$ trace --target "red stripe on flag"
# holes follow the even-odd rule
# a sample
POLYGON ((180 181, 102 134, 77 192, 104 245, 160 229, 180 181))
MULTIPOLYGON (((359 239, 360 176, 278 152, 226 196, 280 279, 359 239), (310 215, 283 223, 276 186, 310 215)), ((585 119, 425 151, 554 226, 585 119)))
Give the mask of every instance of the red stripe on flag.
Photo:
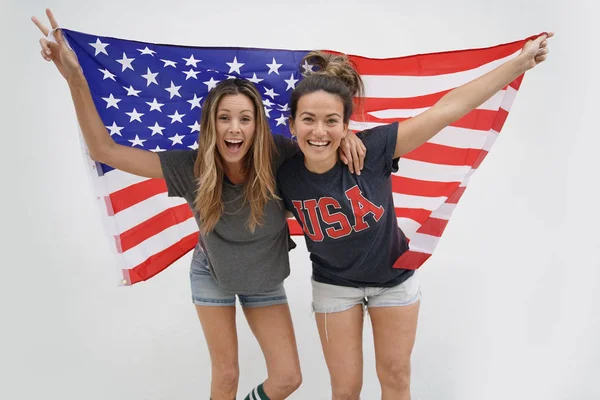
POLYGON ((520 76, 508 85, 510 86, 516 90, 518 90, 520 87, 522 83, 524 76, 524 74, 523 74, 520 76))
POLYGON ((125 252, 139 244, 145 240, 157 234, 170 227, 178 224, 194 216, 192 212, 187 204, 183 204, 168 209, 150 218, 130 229, 122 233, 119 237, 120 246, 121 246, 120 252, 125 252))
POLYGON ((433 236, 440 237, 444 231, 449 221, 441 219, 434 218, 430 218, 416 231, 419 233, 433 236))
POLYGON ((431 254, 424 253, 408 250, 397 259, 392 268, 409 269, 414 270, 419 268, 431 255, 431 254))
POLYGON ((492 129, 497 132, 499 132, 502 130, 504 123, 505 123, 508 116, 508 111, 504 110, 505 109, 500 108, 496 114, 496 118, 493 123, 491 129, 492 129))
POLYGON ((439 197, 444 196, 448 197, 460 184, 459 182, 444 182, 426 181, 392 175, 392 192, 416 196, 433 197, 439 197))
POLYGON ((116 214, 153 196, 158 194, 167 192, 166 182, 162 179, 148 179, 147 181, 140 182, 114 192, 109 196, 112 204, 112 209, 115 215, 116 214))
POLYGON ((409 76, 430 76, 454 73, 473 69, 501 58, 507 57, 523 47, 525 40, 515 42, 487 48, 443 52, 409 56, 396 58, 379 59, 350 55, 349 58, 353 61, 361 75, 386 75, 409 76))
POLYGON ((124 279, 128 282, 126 284, 131 285, 148 279, 161 272, 188 252, 194 248, 198 241, 198 233, 194 233, 182 238, 176 243, 162 251, 156 253, 140 264, 131 269, 127 269, 123 270, 124 279))
POLYGON ((466 189, 465 185, 462 187, 460 186, 456 188, 456 189, 449 197, 446 201, 446 203, 451 204, 457 204, 460 199, 464 193, 466 189))
MULTIPOLYGON (((366 113, 371 112, 388 109, 400 109, 409 110, 414 109, 427 108, 432 106, 447 93, 451 90, 441 92, 422 96, 403 98, 381 98, 365 97, 356 103, 362 106, 362 111, 366 113)), ((353 114, 352 120, 360 120, 360 115, 356 114, 356 118, 353 114)), ((360 111, 361 109, 357 107, 357 111, 360 111)))
POLYGON ((417 148, 411 152, 402 157, 405 158, 417 161, 421 161, 435 164, 459 166, 474 166, 483 150, 479 149, 459 148, 426 142, 426 143, 417 148))

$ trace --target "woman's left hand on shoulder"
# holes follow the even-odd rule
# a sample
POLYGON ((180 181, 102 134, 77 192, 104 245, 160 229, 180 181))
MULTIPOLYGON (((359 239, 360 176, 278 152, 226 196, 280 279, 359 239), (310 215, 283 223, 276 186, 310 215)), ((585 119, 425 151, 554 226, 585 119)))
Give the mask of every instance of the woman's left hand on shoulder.
POLYGON ((348 166, 350 172, 359 175, 364 166, 364 160, 366 153, 366 148, 361 140, 351 131, 349 131, 345 138, 341 140, 339 151, 340 158, 344 164, 348 166))

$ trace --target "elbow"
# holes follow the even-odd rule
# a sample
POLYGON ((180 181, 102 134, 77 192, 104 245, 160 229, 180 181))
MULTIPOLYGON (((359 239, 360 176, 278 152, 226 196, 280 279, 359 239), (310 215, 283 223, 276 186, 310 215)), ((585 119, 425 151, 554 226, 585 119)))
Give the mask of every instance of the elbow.
POLYGON ((103 146, 96 146, 92 148, 90 146, 88 149, 88 153, 90 157, 93 161, 105 164, 109 164, 110 150, 112 146, 108 145, 103 146))

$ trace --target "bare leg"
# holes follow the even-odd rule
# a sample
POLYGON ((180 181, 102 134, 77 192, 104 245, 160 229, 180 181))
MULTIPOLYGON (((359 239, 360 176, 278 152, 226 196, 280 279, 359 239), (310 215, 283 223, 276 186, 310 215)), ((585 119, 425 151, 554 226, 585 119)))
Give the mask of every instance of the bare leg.
POLYGON ((363 377, 362 333, 363 327, 363 305, 357 305, 346 311, 333 313, 316 313, 316 319, 324 355, 330 374, 333 400, 358 400, 362 389, 363 377))
POLYGON ((212 400, 231 400, 236 397, 239 378, 238 351, 237 331, 235 320, 236 311, 235 306, 200 306, 196 305, 196 310, 202 326, 210 354, 212 375, 211 384, 211 396, 212 400))
POLYGON ((268 374, 268 379, 263 383, 263 388, 271 400, 283 400, 293 393, 300 385, 302 380, 296 341, 288 304, 281 304, 263 307, 243 307, 249 326, 257 339, 265 357, 268 374))
POLYGON ((419 308, 419 302, 408 306, 399 307, 375 307, 369 308, 373 329, 375 349, 377 374, 381 385, 382 395, 382 400, 410 400, 410 380, 411 368, 410 359, 415 340, 419 308))

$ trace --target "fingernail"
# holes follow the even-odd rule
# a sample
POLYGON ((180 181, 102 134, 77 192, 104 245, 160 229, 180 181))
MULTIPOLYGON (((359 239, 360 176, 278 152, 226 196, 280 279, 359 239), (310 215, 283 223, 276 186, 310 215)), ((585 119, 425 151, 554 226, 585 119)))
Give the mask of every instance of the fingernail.
POLYGON ((50 50, 46 50, 45 52, 48 56, 49 55, 51 54, 50 50))

